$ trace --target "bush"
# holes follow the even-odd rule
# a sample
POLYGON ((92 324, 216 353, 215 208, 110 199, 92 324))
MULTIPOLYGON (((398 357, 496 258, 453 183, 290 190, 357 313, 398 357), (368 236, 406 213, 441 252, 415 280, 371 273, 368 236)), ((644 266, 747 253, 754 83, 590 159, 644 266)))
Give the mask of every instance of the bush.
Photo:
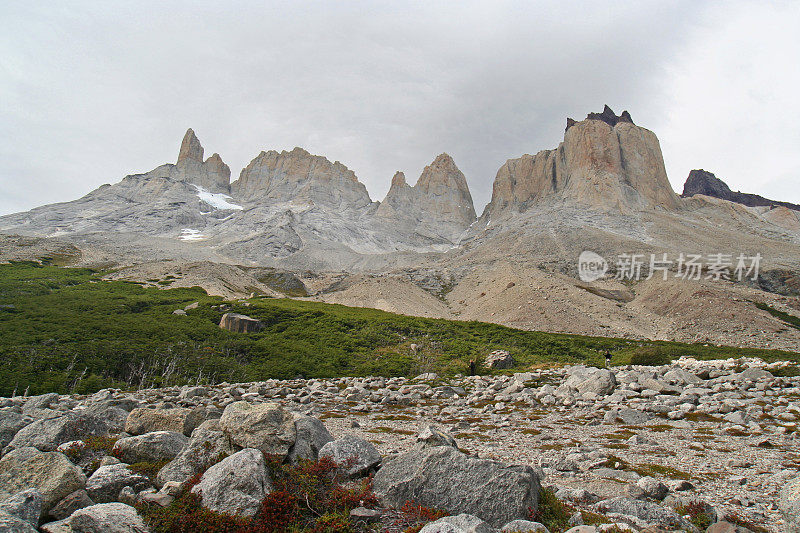
POLYGON ((328 457, 315 462, 304 461, 297 465, 283 465, 278 457, 266 457, 274 489, 265 499, 255 517, 247 519, 214 512, 202 507, 200 498, 191 493, 191 488, 199 482, 201 475, 194 476, 170 505, 162 508, 156 504, 142 504, 138 507, 152 533, 182 532, 225 533, 285 533, 292 532, 327 533, 344 533, 354 531, 349 519, 349 512, 357 506, 375 507, 379 502, 372 492, 370 479, 347 483, 339 473, 339 466, 328 457))
POLYGON ((664 349, 657 346, 644 346, 636 349, 631 357, 630 363, 634 365, 651 366, 659 366, 671 364, 672 359, 671 355, 664 349))

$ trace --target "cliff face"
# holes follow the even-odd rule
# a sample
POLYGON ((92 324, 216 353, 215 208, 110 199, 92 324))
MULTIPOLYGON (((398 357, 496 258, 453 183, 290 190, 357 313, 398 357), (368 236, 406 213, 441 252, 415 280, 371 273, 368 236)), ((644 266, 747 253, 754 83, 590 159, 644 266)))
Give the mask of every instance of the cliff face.
POLYGON ((781 206, 793 210, 800 211, 800 205, 767 199, 759 195, 732 191, 725 182, 718 178, 713 173, 700 169, 696 169, 691 171, 684 185, 682 197, 690 197, 696 194, 700 194, 714 197, 752 207, 766 206, 771 207, 781 206))
POLYGON ((392 180, 392 185, 384 200, 377 209, 376 216, 408 232, 414 232, 435 239, 443 239, 455 243, 463 231, 476 220, 472 198, 465 177, 448 154, 442 153, 430 165, 426 166, 414 187, 408 185, 402 172, 396 173, 392 180))
POLYGON ((564 141, 554 150, 548 150, 507 161, 499 170, 493 186, 493 197, 486 209, 489 215, 507 210, 524 210, 531 204, 547 198, 569 201, 603 210, 626 212, 655 207, 673 209, 678 206, 678 199, 668 181, 658 140, 653 133, 634 124, 626 111, 619 118, 606 106, 605 112, 589 114, 585 120, 578 122, 568 118, 564 141))
POLYGON ((365 186, 360 182, 352 171, 338 161, 332 162, 324 157, 313 155, 301 148, 295 148, 290 151, 263 151, 243 169, 238 180, 232 183, 231 190, 233 196, 244 201, 274 201, 304 203, 311 205, 324 205, 355 208, 359 209, 369 207, 372 203, 365 186))

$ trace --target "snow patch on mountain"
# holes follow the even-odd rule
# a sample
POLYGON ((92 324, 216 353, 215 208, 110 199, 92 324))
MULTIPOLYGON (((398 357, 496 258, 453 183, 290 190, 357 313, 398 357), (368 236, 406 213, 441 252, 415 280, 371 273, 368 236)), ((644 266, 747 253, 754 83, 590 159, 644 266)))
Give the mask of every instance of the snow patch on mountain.
POLYGON ((213 193, 203 187, 196 184, 192 185, 198 190, 197 195, 200 199, 202 201, 216 209, 227 210, 242 210, 244 207, 229 202, 231 196, 221 193, 213 193))

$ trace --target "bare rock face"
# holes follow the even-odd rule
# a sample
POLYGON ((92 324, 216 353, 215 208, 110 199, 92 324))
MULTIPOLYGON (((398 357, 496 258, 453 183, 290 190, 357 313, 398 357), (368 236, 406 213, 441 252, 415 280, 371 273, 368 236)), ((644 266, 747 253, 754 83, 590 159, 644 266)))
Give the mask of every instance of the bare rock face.
POLYGON ((415 232, 436 239, 443 238, 456 244, 461 233, 476 220, 476 216, 471 195, 465 178, 449 154, 443 153, 424 169, 416 185, 412 186, 407 185, 403 172, 397 172, 393 178, 390 190, 376 212, 377 216, 386 219, 410 232, 415 232))
POLYGON ((678 206, 678 199, 668 181, 658 139, 652 132, 635 125, 627 112, 618 117, 607 105, 603 113, 592 113, 580 123, 569 118, 564 140, 557 149, 540 152, 534 156, 527 155, 507 161, 499 170, 494 184, 492 200, 487 208, 489 215, 508 209, 523 211, 532 204, 548 199, 561 199, 603 210, 625 212, 655 207, 673 209, 678 206))
POLYGON ((369 208, 372 203, 365 187, 351 170, 338 161, 332 162, 325 157, 313 155, 301 148, 297 147, 289 152, 263 151, 243 169, 238 180, 231 185, 232 195, 246 201, 256 201, 274 200, 309 205, 319 204, 355 208, 369 208))

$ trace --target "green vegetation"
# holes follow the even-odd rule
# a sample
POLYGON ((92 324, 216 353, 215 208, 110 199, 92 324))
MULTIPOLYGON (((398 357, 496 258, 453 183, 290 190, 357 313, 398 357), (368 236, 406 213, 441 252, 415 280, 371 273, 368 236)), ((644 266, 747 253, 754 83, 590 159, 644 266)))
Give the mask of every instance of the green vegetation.
MULTIPOLYGON (((539 499, 537 508, 530 518, 533 521, 538 522, 546 526, 551 533, 562 533, 572 528, 569 521, 573 514, 579 510, 577 508, 560 500, 556 497, 554 492, 548 489, 541 488, 539 492, 539 499)), ((602 515, 586 511, 580 511, 584 524, 589 525, 607 524, 610 520, 602 515)))
POLYGON ((379 503, 372 491, 370 478, 349 483, 340 472, 339 466, 327 457, 316 462, 304 461, 297 465, 284 465, 279 457, 266 457, 274 489, 263 501, 259 510, 253 518, 236 517, 211 511, 202 507, 200 497, 191 493, 191 489, 199 480, 200 476, 195 476, 169 506, 163 508, 156 504, 142 504, 137 507, 147 523, 149 530, 155 533, 173 533, 202 531, 206 533, 353 533, 366 530, 366 526, 353 524, 349 518, 349 511, 361 505, 373 507, 379 503))
POLYGON ((786 324, 796 329, 800 329, 800 318, 794 316, 790 314, 783 312, 768 305, 764 303, 758 302, 754 302, 759 309, 764 310, 770 313, 770 314, 784 322, 786 324))
POLYGON ((652 348, 665 360, 685 355, 708 359, 747 356, 798 361, 798 353, 619 339, 522 331, 494 324, 411 317, 369 309, 294 300, 256 297, 245 302, 226 302, 197 288, 158 288, 130 282, 102 280, 102 272, 25 262, 0 265, 0 355, 5 363, 0 370, 0 396, 25 393, 88 393, 107 387, 153 387, 191 383, 245 382, 274 378, 356 376, 364 375, 409 376, 432 370, 444 376, 467 371, 469 359, 481 359, 490 351, 502 348, 511 352, 518 364, 515 371, 551 363, 604 365, 603 355, 607 349, 619 365, 652 348), (264 321, 265 329, 253 334, 232 333, 218 328, 220 317, 227 311, 240 312, 264 321), (172 313, 193 302, 200 304, 182 317, 172 313))

